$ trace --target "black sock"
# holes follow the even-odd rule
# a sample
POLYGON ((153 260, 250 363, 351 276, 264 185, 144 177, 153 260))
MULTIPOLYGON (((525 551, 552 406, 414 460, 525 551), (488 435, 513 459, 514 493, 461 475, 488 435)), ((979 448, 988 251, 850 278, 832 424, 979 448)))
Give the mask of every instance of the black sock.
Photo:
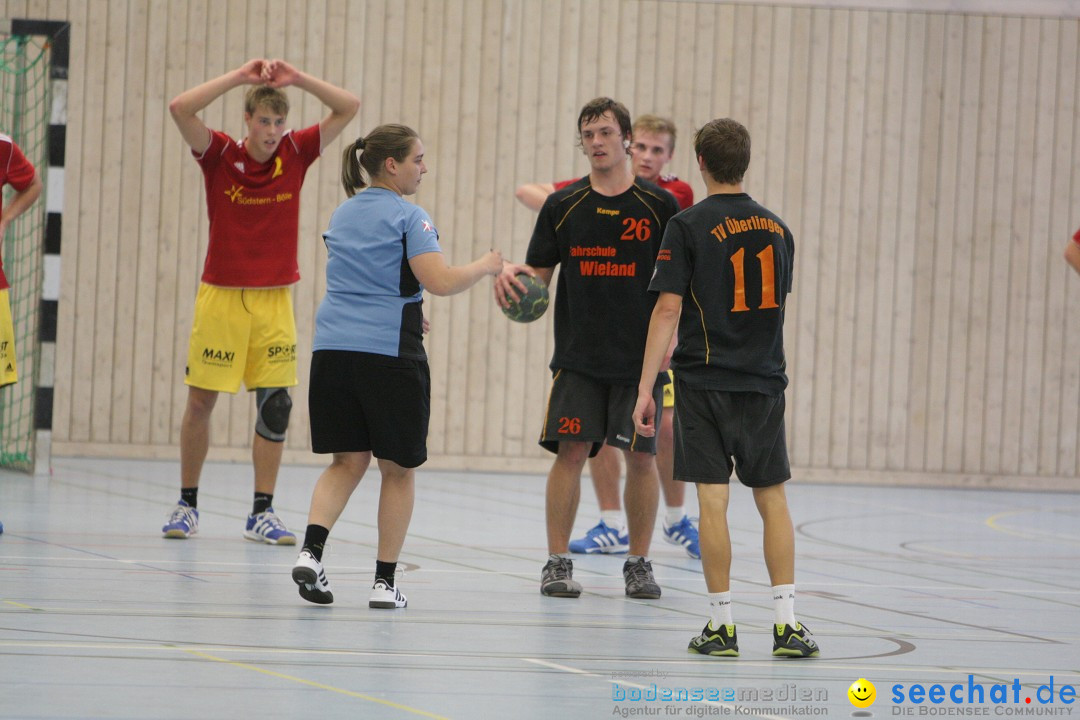
POLYGON ((265 493, 255 492, 254 495, 253 509, 252 514, 256 515, 266 511, 271 508, 272 504, 273 495, 265 493))
POLYGON ((328 537, 329 529, 318 525, 308 525, 306 531, 302 550, 308 551, 316 560, 321 562, 325 543, 328 537))
POLYGON ((376 563, 375 578, 377 582, 380 579, 384 580, 389 587, 394 587, 394 581, 397 562, 390 563, 377 560, 376 563))
POLYGON ((187 503, 190 507, 195 508, 197 507, 197 501, 198 487, 191 488, 181 488, 181 500, 187 503))

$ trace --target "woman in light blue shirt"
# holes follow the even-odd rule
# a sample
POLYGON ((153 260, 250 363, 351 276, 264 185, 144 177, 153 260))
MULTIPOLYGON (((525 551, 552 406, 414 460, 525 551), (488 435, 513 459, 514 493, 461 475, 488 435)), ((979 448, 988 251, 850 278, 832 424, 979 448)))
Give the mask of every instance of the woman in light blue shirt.
POLYGON ((425 210, 403 198, 416 192, 425 173, 424 146, 416 131, 402 125, 380 125, 345 149, 341 178, 348 198, 334 211, 324 238, 328 254, 326 272, 327 292, 317 312, 309 391, 309 410, 313 452, 334 454, 330 466, 321 474, 313 493, 303 548, 291 573, 303 599, 325 605, 334 600, 320 560, 328 534, 375 456, 382 476, 378 517, 379 537, 375 581, 368 607, 403 608, 408 602, 395 583, 396 566, 413 509, 415 468, 425 462, 430 403, 430 379, 423 341, 422 294, 450 295, 465 291, 486 275, 495 275, 504 267, 500 253, 492 250, 466 266, 448 266, 440 248, 438 231, 425 210))

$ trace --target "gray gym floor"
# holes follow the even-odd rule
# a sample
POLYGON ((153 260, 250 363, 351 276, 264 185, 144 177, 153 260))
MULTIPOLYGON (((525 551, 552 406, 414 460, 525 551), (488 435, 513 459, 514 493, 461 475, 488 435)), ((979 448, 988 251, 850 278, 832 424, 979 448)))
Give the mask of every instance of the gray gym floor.
MULTIPOLYGON (((797 533, 797 612, 820 640, 822 658, 803 661, 771 658, 772 605, 760 547, 760 524, 748 489, 735 485, 730 515, 734 548, 733 603, 742 654, 737 660, 688 655, 685 645, 704 625, 708 601, 699 563, 655 534, 651 558, 664 594, 657 602, 625 599, 619 557, 592 556, 575 559, 575 575, 587 588, 579 600, 544 598, 537 592, 544 555, 543 477, 419 472, 415 515, 402 559, 408 568, 399 581, 410 607, 392 612, 366 608, 374 563, 377 472, 364 480, 331 537, 324 560, 337 602, 317 607, 301 600, 288 574, 298 548, 262 546, 240 537, 251 494, 250 469, 244 465, 208 464, 200 494, 201 532, 189 541, 163 540, 158 531, 178 493, 176 463, 56 458, 51 478, 0 473, 0 718, 380 718, 833 717, 944 714, 1080 714, 1067 692, 1080 684, 1077 619, 1080 559, 1080 494, 788 484, 797 533), (964 703, 907 700, 912 685, 953 687, 964 703), (860 677, 875 683, 878 700, 862 712, 849 703, 847 688, 860 677), (668 691, 674 699, 698 689, 705 701, 628 699, 668 691), (968 704, 968 684, 984 686, 984 703, 968 704), (1008 686, 1006 703, 991 702, 994 684, 1008 686), (891 699, 898 684, 906 699, 898 705, 891 699), (1054 703, 1045 700, 1052 677, 1054 703)), ((287 524, 302 537, 310 493, 320 468, 283 468, 274 505, 287 524)), ((584 487, 577 532, 596 522, 591 489, 584 487)))

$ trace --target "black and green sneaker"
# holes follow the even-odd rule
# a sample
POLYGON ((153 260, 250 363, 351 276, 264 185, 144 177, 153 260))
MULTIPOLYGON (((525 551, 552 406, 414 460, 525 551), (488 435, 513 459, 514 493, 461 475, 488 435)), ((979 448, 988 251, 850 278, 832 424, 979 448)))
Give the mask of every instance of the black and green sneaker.
POLYGON ((688 652, 705 655, 727 657, 735 657, 739 655, 735 625, 721 625, 718 630, 712 630, 711 621, 706 624, 701 634, 690 641, 688 648, 688 652))
POLYGON ((775 624, 773 630, 773 656, 780 657, 803 658, 820 656, 819 648, 808 628, 800 623, 795 626, 775 624))

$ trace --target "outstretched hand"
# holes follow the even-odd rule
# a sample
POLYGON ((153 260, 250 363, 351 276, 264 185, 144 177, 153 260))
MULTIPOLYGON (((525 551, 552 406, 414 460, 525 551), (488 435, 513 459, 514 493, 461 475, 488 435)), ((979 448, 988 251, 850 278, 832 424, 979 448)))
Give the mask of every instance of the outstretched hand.
POLYGON ((481 258, 482 266, 486 274, 497 276, 504 266, 504 261, 500 251, 492 249, 481 258))
POLYGON ((536 276, 535 271, 527 265, 523 264, 504 263, 501 271, 496 276, 494 287, 495 300, 501 308, 508 308, 513 303, 519 302, 521 298, 528 293, 528 289, 521 281, 516 278, 517 274, 522 272, 534 277, 536 276))
POLYGON ((276 59, 267 62, 263 69, 263 80, 269 87, 276 88, 286 87, 295 84, 298 79, 300 74, 298 70, 288 63, 282 60, 276 59))

